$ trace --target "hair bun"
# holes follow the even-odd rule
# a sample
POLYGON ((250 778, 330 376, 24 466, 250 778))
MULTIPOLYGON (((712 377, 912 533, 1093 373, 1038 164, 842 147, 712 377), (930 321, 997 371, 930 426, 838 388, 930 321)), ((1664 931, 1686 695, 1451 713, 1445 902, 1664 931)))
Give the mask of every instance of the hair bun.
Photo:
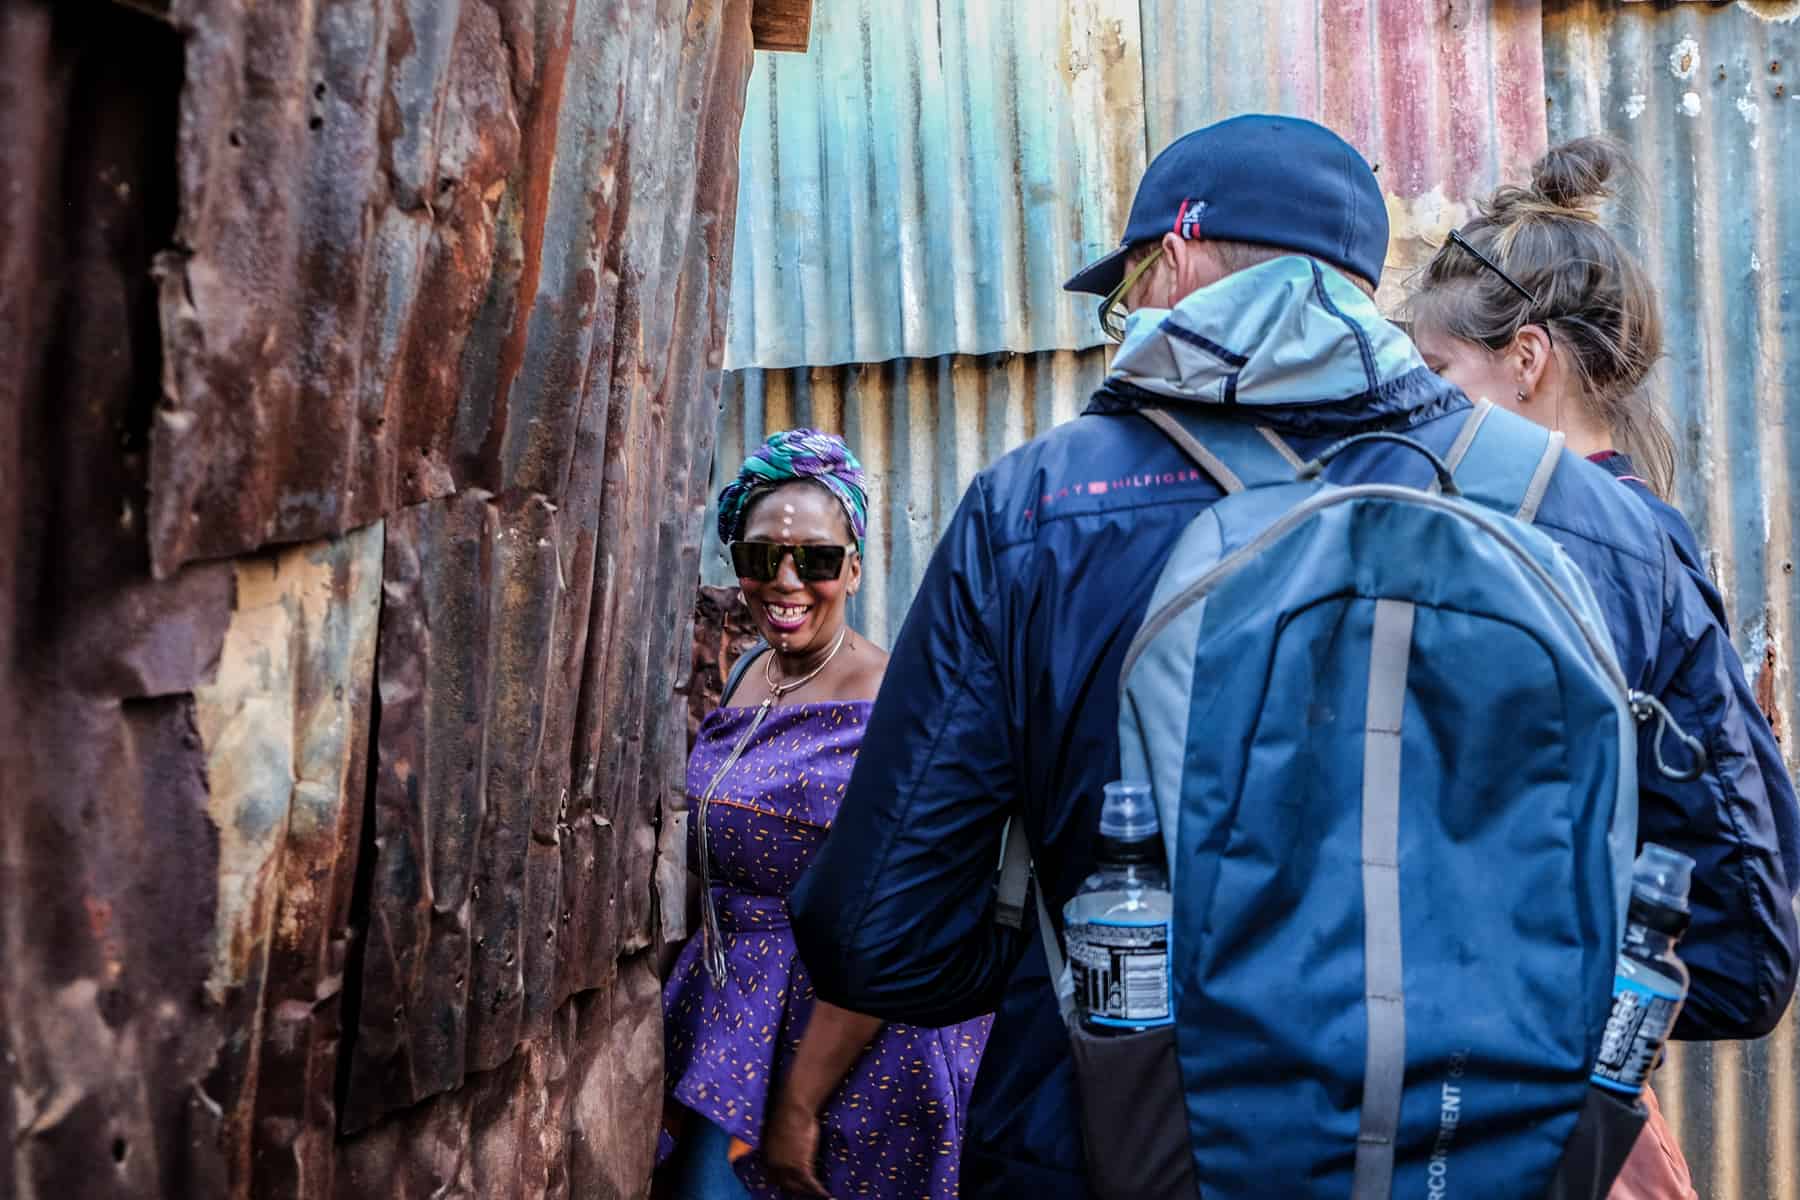
POLYGON ((1530 190, 1545 204, 1567 210, 1591 210, 1601 201, 1614 195, 1613 180, 1629 169, 1623 149, 1608 138, 1589 136, 1575 139, 1552 148, 1535 164, 1530 190))

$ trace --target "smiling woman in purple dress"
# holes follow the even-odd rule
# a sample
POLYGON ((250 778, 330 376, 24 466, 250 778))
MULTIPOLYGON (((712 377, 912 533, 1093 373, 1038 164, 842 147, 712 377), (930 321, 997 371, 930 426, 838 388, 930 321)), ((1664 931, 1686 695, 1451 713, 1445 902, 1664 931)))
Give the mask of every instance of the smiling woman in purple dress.
POLYGON ((720 496, 719 536, 729 547, 751 615, 767 645, 699 729, 686 776, 693 832, 692 875, 700 881, 699 930, 683 948, 663 988, 668 1111, 658 1190, 675 1200, 807 1195, 953 1198, 965 1105, 987 1029, 986 1019, 940 1030, 894 1025, 818 1002, 789 930, 785 899, 825 835, 847 784, 888 656, 848 627, 845 607, 860 585, 867 504, 863 469, 840 438, 803 428, 773 435, 720 496))

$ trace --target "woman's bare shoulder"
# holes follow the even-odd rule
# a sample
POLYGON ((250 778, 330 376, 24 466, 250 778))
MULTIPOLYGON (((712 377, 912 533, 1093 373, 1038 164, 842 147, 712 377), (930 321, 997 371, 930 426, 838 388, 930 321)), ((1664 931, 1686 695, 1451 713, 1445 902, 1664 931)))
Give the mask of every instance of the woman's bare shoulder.
POLYGON ((842 699, 873 701, 879 691, 889 658, 888 652, 858 634, 856 651, 841 682, 842 699))

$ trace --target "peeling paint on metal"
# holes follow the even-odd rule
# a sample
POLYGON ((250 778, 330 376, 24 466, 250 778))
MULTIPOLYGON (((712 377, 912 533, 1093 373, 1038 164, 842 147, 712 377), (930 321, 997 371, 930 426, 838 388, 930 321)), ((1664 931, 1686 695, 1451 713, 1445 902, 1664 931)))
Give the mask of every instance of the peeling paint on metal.
POLYGON ((778 368, 938 356, 1084 348, 1102 341, 1090 304, 1060 290, 1081 264, 1116 246, 1145 157, 1138 0, 1075 0, 1046 9, 1038 0, 944 0, 927 13, 887 0, 818 4, 807 56, 759 56, 753 73, 742 137, 743 167, 727 367, 778 368))
POLYGON ((1738 7, 1765 21, 1785 23, 1800 21, 1800 0, 1738 0, 1738 7))
MULTIPOLYGON (((1800 176, 1800 129, 1791 108, 1767 109, 1762 101, 1781 97, 1781 68, 1800 54, 1800 26, 1767 22, 1743 8, 1693 4, 1618 7, 1595 0, 1556 5, 1544 23, 1553 139, 1604 130, 1625 141, 1649 185, 1610 215, 1636 244, 1663 296, 1666 359, 1660 380, 1674 413, 1683 459, 1678 501, 1695 526, 1727 601, 1740 653, 1792 769, 1800 765, 1791 734, 1799 701, 1793 669, 1800 618, 1792 568, 1800 552, 1792 501, 1800 434, 1792 409, 1800 390, 1800 314, 1793 271, 1775 270, 1800 242, 1800 201, 1790 184, 1800 176), (1648 98, 1637 120, 1621 112, 1620 98, 1636 94, 1648 98)), ((1800 1020, 1792 1012, 1776 1034, 1757 1043, 1675 1046, 1655 1083, 1703 1195, 1800 1200, 1800 1020)))
POLYGON ((1699 57, 1699 45, 1693 38, 1684 38, 1677 42, 1669 54, 1668 59, 1670 73, 1678 80, 1687 80, 1693 77, 1698 69, 1699 57))
POLYGON ((289 1194, 307 1175, 329 1174, 329 1140, 307 1120, 317 1098, 316 1070, 328 1065, 339 1039, 338 1002, 362 796, 381 575, 383 529, 379 524, 332 541, 315 543, 236 562, 236 598, 216 677, 195 691, 196 721, 207 755, 209 810, 219 838, 218 904, 207 993, 237 1033, 225 1044, 217 1074, 241 1082, 228 1101, 225 1141, 233 1171, 256 1180, 257 1194, 289 1194))

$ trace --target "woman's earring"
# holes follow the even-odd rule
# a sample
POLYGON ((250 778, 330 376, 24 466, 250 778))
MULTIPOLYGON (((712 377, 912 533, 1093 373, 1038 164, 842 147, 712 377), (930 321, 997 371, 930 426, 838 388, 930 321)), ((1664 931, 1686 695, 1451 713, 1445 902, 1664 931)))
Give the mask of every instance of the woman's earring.
POLYGON ((1526 403, 1528 398, 1524 390, 1520 390, 1516 392, 1517 400, 1520 404, 1526 403))

